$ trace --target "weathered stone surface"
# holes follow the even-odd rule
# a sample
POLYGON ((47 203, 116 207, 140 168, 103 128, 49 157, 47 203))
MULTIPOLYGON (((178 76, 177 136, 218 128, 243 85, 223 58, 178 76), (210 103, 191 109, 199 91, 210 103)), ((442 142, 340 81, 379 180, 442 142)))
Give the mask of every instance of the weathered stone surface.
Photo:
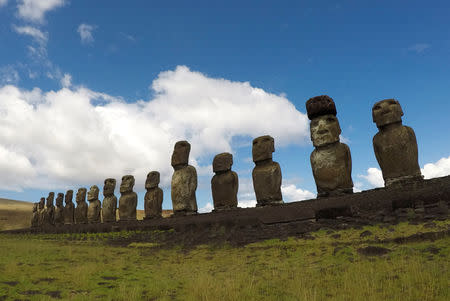
POLYGON ((213 162, 213 171, 216 173, 213 177, 211 181, 211 186, 214 205, 214 210, 221 210, 233 208, 236 208, 238 203, 237 199, 238 185, 238 178, 237 174, 233 171, 231 171, 231 167, 233 163, 233 156, 229 153, 222 153, 215 156, 213 162))
POLYGON ((172 165, 175 171, 172 177, 171 186, 171 195, 174 213, 175 215, 186 214, 195 214, 197 211, 196 193, 197 183, 197 176, 196 169, 192 166, 188 165, 188 161, 190 149, 190 144, 186 141, 178 141, 175 145, 173 154, 172 155, 172 165))
POLYGON ((418 148, 415 134, 412 128, 402 125, 402 120, 403 112, 399 102, 393 99, 386 99, 375 103, 372 109, 373 120, 380 131, 373 137, 373 144, 375 155, 382 171, 386 187, 408 181, 423 180, 418 162, 418 148))
POLYGON ((103 222, 115 222, 116 220, 117 202, 117 198, 114 194, 114 192, 116 185, 116 180, 112 178, 107 178, 109 179, 105 179, 104 183, 103 192, 104 197, 103 201, 102 216, 103 222))
POLYGON ((126 175, 122 177, 122 181, 120 186, 120 190, 121 196, 119 200, 119 217, 120 221, 131 221, 136 220, 137 195, 133 190, 135 182, 134 176, 130 175, 126 175))
POLYGON ((53 204, 54 198, 54 192, 50 192, 46 200, 46 205, 44 209, 43 218, 43 224, 46 225, 53 225, 54 223, 54 209, 55 209, 53 204))
POLYGON ((75 207, 73 201, 72 202, 73 196, 73 190, 68 190, 65 195, 65 199, 64 216, 64 224, 73 224, 74 222, 74 215, 75 207))
POLYGON ((83 224, 88 222, 87 216, 88 206, 86 202, 86 195, 87 189, 85 188, 79 188, 76 195, 76 200, 77 206, 75 209, 75 223, 79 224, 83 224))
POLYGON ((274 139, 270 136, 266 135, 254 139, 253 142, 252 153, 255 166, 252 173, 253 183, 257 201, 257 206, 279 204, 283 203, 281 191, 281 184, 282 180, 281 169, 278 163, 272 160, 272 154, 275 150, 274 145, 274 139))
POLYGON ((45 199, 46 198, 42 197, 39 202, 38 205, 38 225, 41 226, 44 224, 44 220, 45 204, 45 199))
POLYGON ((33 206, 32 212, 31 227, 38 227, 39 225, 39 218, 38 207, 39 203, 34 203, 33 206))
POLYGON ((352 165, 351 155, 349 147, 345 144, 340 142, 340 138, 341 130, 338 119, 336 117, 336 110, 334 102, 330 97, 324 95, 309 99, 306 104, 308 116, 311 120, 310 127, 310 134, 315 150, 311 153, 310 160, 314 178, 317 186, 318 197, 322 197, 338 195, 353 192, 353 182, 351 177, 352 165))
POLYGON ((55 225, 60 225, 64 224, 64 209, 63 204, 64 194, 62 193, 58 193, 57 196, 55 203, 54 220, 55 225))
POLYGON ((145 219, 159 218, 162 217, 163 190, 158 187, 160 180, 160 174, 156 171, 151 171, 147 176, 145 187, 147 191, 144 198, 145 219))
POLYGON ((89 203, 87 218, 89 223, 100 223, 101 221, 101 204, 98 198, 99 196, 99 189, 96 185, 92 185, 87 195, 87 199, 89 203))
POLYGON ((189 155, 191 147, 189 143, 186 141, 177 141, 175 145, 171 160, 171 164, 173 167, 176 166, 180 165, 184 166, 188 164, 189 155))

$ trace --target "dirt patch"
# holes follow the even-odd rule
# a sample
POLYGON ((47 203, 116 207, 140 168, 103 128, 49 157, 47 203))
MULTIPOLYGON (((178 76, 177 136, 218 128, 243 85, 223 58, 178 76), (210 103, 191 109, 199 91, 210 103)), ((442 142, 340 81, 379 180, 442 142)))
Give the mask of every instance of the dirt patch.
POLYGON ((381 256, 389 253, 392 251, 388 249, 383 247, 373 246, 368 246, 364 248, 361 248, 357 250, 359 254, 367 256, 381 256))
POLYGON ((42 294, 42 291, 38 290, 28 290, 26 291, 20 292, 20 294, 25 295, 31 296, 36 295, 42 294))
POLYGON ((113 276, 101 276, 102 279, 107 280, 115 280, 119 279, 119 277, 113 276))
POLYGON ((11 286, 15 286, 20 283, 17 281, 5 281, 1 283, 11 286))
POLYGON ((428 253, 435 254, 433 255, 439 254, 440 248, 438 248, 434 246, 430 246, 423 250, 423 251, 428 253))
POLYGON ((32 282, 34 284, 38 284, 44 282, 51 283, 55 281, 56 279, 57 278, 43 277, 45 278, 40 278, 32 282))
POLYGON ((62 299, 61 292, 62 291, 50 291, 46 293, 46 295, 50 296, 50 297, 58 299, 62 299))
POLYGON ((367 231, 363 231, 360 235, 361 239, 362 238, 373 235, 374 234, 370 231, 366 230, 367 231))

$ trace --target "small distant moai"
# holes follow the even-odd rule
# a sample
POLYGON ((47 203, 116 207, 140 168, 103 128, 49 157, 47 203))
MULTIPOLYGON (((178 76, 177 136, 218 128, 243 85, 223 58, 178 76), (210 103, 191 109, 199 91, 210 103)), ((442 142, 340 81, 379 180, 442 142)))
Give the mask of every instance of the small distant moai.
POLYGON ((233 163, 233 158, 232 154, 228 153, 222 153, 215 156, 213 160, 213 171, 215 174, 211 181, 211 186, 214 205, 214 210, 217 211, 229 209, 237 207, 238 202, 237 198, 238 186, 239 186, 238 177, 237 173, 231 170, 231 167, 233 163))
POLYGON ((109 179, 105 179, 104 183, 103 192, 104 197, 102 207, 102 218, 104 223, 109 222, 115 222, 116 220, 117 202, 117 198, 114 194, 114 192, 116 185, 116 180, 112 178, 107 178, 109 179))
POLYGON ((59 226, 64 224, 64 208, 63 204, 64 194, 62 193, 58 193, 56 198, 55 203, 54 220, 54 224, 59 226))
POLYGON ((253 160, 255 164, 252 174, 254 190, 256 195, 257 203, 257 207, 262 206, 279 204, 283 204, 281 189, 282 178, 281 169, 278 163, 272 160, 272 154, 275 150, 274 143, 274 139, 268 135, 263 136, 253 139, 252 154, 253 160))
POLYGON ((340 138, 341 130, 338 119, 336 117, 337 113, 335 104, 332 98, 326 95, 310 98, 306 103, 306 107, 309 119, 311 120, 310 125, 310 134, 315 150, 311 153, 310 160, 314 178, 317 186, 318 197, 324 197, 353 193, 353 183, 351 175, 352 167, 351 153, 349 147, 345 144, 340 142, 340 138))
POLYGON ((44 224, 44 220, 45 204, 45 199, 46 198, 42 197, 39 202, 38 205, 38 226, 42 226, 44 224))
POLYGON ((406 181, 423 180, 418 162, 418 148, 415 134, 413 129, 407 126, 402 125, 402 121, 403 111, 398 101, 394 99, 386 99, 375 103, 372 109, 373 122, 377 125, 379 131, 373 138, 373 145, 376 158, 381 168, 386 187, 406 181))
POLYGON ((31 227, 38 227, 39 225, 39 218, 38 207, 39 203, 33 203, 32 216, 31 223, 31 227))
POLYGON ((53 204, 54 198, 54 192, 50 192, 46 200, 46 205, 44 209, 43 220, 43 224, 46 225, 53 225, 54 223, 54 211, 55 209, 53 204))
POLYGON ((126 175, 122 177, 122 181, 120 186, 120 190, 121 196, 119 200, 119 221, 135 221, 137 217, 137 210, 136 212, 137 204, 137 193, 133 192, 133 188, 135 183, 135 178, 131 175, 126 175))
POLYGON ((84 224, 88 222, 87 215, 88 210, 88 206, 86 202, 86 195, 87 189, 85 188, 79 188, 76 195, 76 200, 77 206, 75 209, 75 223, 78 224, 84 224))
POLYGON ((147 191, 144 198, 144 203, 145 215, 144 219, 161 218, 162 214, 163 190, 157 186, 160 182, 160 173, 156 171, 151 171, 153 172, 148 173, 147 178, 145 184, 145 188, 147 191))
POLYGON ((188 164, 189 155, 191 146, 187 141, 178 141, 175 145, 171 160, 171 164, 174 169, 171 184, 171 193, 174 215, 189 215, 197 213, 196 191, 197 187, 197 173, 195 168, 188 164))
POLYGON ((74 224, 74 215, 75 207, 73 201, 73 190, 68 190, 65 195, 65 199, 64 216, 64 224, 74 224))
POLYGON ((98 198, 99 196, 99 189, 96 185, 92 185, 94 186, 91 186, 89 191, 87 195, 87 199, 89 203, 87 215, 88 222, 91 223, 100 223, 101 221, 101 204, 98 198))

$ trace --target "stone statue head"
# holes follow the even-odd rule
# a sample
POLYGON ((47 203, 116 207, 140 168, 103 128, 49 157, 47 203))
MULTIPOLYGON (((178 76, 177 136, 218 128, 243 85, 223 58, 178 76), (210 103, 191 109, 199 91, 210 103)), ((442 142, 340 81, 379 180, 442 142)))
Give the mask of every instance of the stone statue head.
POLYGON ((73 190, 68 190, 65 195, 65 203, 68 204, 72 202, 73 196, 73 190))
POLYGON ((116 186, 116 180, 112 178, 108 178, 104 180, 103 194, 105 197, 114 195, 114 191, 116 186))
POLYGON ((86 188, 79 188, 76 195, 76 202, 79 203, 84 202, 86 198, 86 194, 87 190, 86 188))
POLYGON ((37 212, 39 203, 33 203, 33 210, 32 208, 33 212, 37 212))
POLYGON ((99 193, 99 189, 98 186, 94 185, 92 186, 91 186, 89 191, 87 195, 87 200, 91 202, 91 201, 95 201, 98 200, 99 193))
POLYGON ((53 206, 54 196, 54 192, 50 192, 47 198, 46 206, 49 207, 53 206))
POLYGON ((377 127, 379 128, 389 124, 400 122, 402 121, 403 112, 401 107, 398 101, 394 99, 385 99, 374 104, 372 111, 373 122, 376 123, 377 127))
POLYGON ((272 159, 272 154, 275 150, 274 145, 274 140, 271 136, 267 135, 263 136, 261 136, 253 140, 252 152, 253 161, 255 162, 262 161, 268 159, 272 159))
POLYGON ((177 141, 174 147, 174 150, 172 155, 171 164, 173 167, 181 165, 186 165, 188 164, 190 149, 191 147, 188 141, 177 141))
POLYGON ((145 188, 148 189, 154 188, 157 187, 160 182, 160 173, 157 171, 150 171, 152 172, 148 173, 147 178, 145 184, 145 188))
POLYGON ((334 143, 339 141, 339 135, 341 134, 341 130, 338 119, 332 113, 327 115, 323 115, 315 118, 311 120, 310 127, 310 133, 313 144, 316 147, 324 146, 329 144, 334 143))
POLYGON ((226 152, 216 155, 213 160, 213 172, 218 172, 231 170, 231 167, 233 163, 233 158, 232 154, 226 152))
POLYGON ((130 175, 126 175, 122 177, 122 181, 120 187, 120 193, 125 193, 132 192, 135 182, 134 176, 130 175))
POLYGON ((41 197, 39 204, 39 209, 44 209, 45 203, 45 198, 43 197, 41 197))
POLYGON ((56 206, 60 207, 63 206, 64 194, 62 193, 58 193, 56 199, 55 204, 56 202, 56 206))
POLYGON ((322 96, 317 96, 309 99, 306 103, 306 106, 308 117, 311 120, 319 116, 326 115, 330 114, 336 116, 337 114, 335 104, 332 98, 326 95, 320 95, 322 96))

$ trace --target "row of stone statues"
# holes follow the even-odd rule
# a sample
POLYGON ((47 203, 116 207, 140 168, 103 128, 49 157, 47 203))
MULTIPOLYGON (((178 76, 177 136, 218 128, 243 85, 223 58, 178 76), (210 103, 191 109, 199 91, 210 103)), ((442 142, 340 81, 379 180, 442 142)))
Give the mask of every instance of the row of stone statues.
MULTIPOLYGON (((349 147, 340 141, 341 130, 334 101, 329 96, 323 95, 309 99, 306 103, 307 114, 310 121, 310 133, 314 148, 310 158, 311 165, 319 197, 334 196, 353 192, 351 153, 349 147)), ((380 131, 373 137, 373 146, 377 160, 381 168, 386 187, 409 181, 422 179, 418 161, 417 142, 412 128, 402 125, 403 112, 398 101, 389 98, 376 103, 372 108, 373 120, 380 131)), ((64 194, 58 193, 55 208, 53 204, 54 192, 50 193, 44 207, 45 197, 33 209, 32 225, 85 223, 116 222, 117 199, 114 195, 116 180, 111 178, 105 180, 103 191, 104 196, 103 208, 98 198, 99 188, 93 185, 87 194, 89 205, 85 202, 86 188, 79 188, 76 198, 77 208, 72 202, 73 190, 67 191, 65 198, 66 206, 62 205, 64 194)), ((261 136, 253 140, 252 155, 255 166, 252 173, 254 189, 258 206, 273 205, 283 203, 281 189, 282 176, 279 164, 271 159, 274 148, 274 139, 270 136, 261 136)), ((197 213, 197 203, 196 199, 197 179, 196 169, 189 164, 190 144, 186 141, 180 141, 175 144, 171 164, 174 169, 171 184, 171 196, 174 215, 188 215, 197 213)), ((211 186, 215 211, 237 208, 238 176, 231 168, 234 159, 230 153, 222 153, 215 156, 213 162, 214 175, 211 181, 211 186)), ((145 219, 161 217, 163 196, 163 192, 158 186, 160 179, 160 172, 152 171, 147 176, 145 187, 147 191, 144 199, 145 219)), ((124 221, 136 220, 137 195, 133 190, 135 180, 133 176, 127 175, 122 178, 120 187, 119 212, 119 220, 124 221)))

